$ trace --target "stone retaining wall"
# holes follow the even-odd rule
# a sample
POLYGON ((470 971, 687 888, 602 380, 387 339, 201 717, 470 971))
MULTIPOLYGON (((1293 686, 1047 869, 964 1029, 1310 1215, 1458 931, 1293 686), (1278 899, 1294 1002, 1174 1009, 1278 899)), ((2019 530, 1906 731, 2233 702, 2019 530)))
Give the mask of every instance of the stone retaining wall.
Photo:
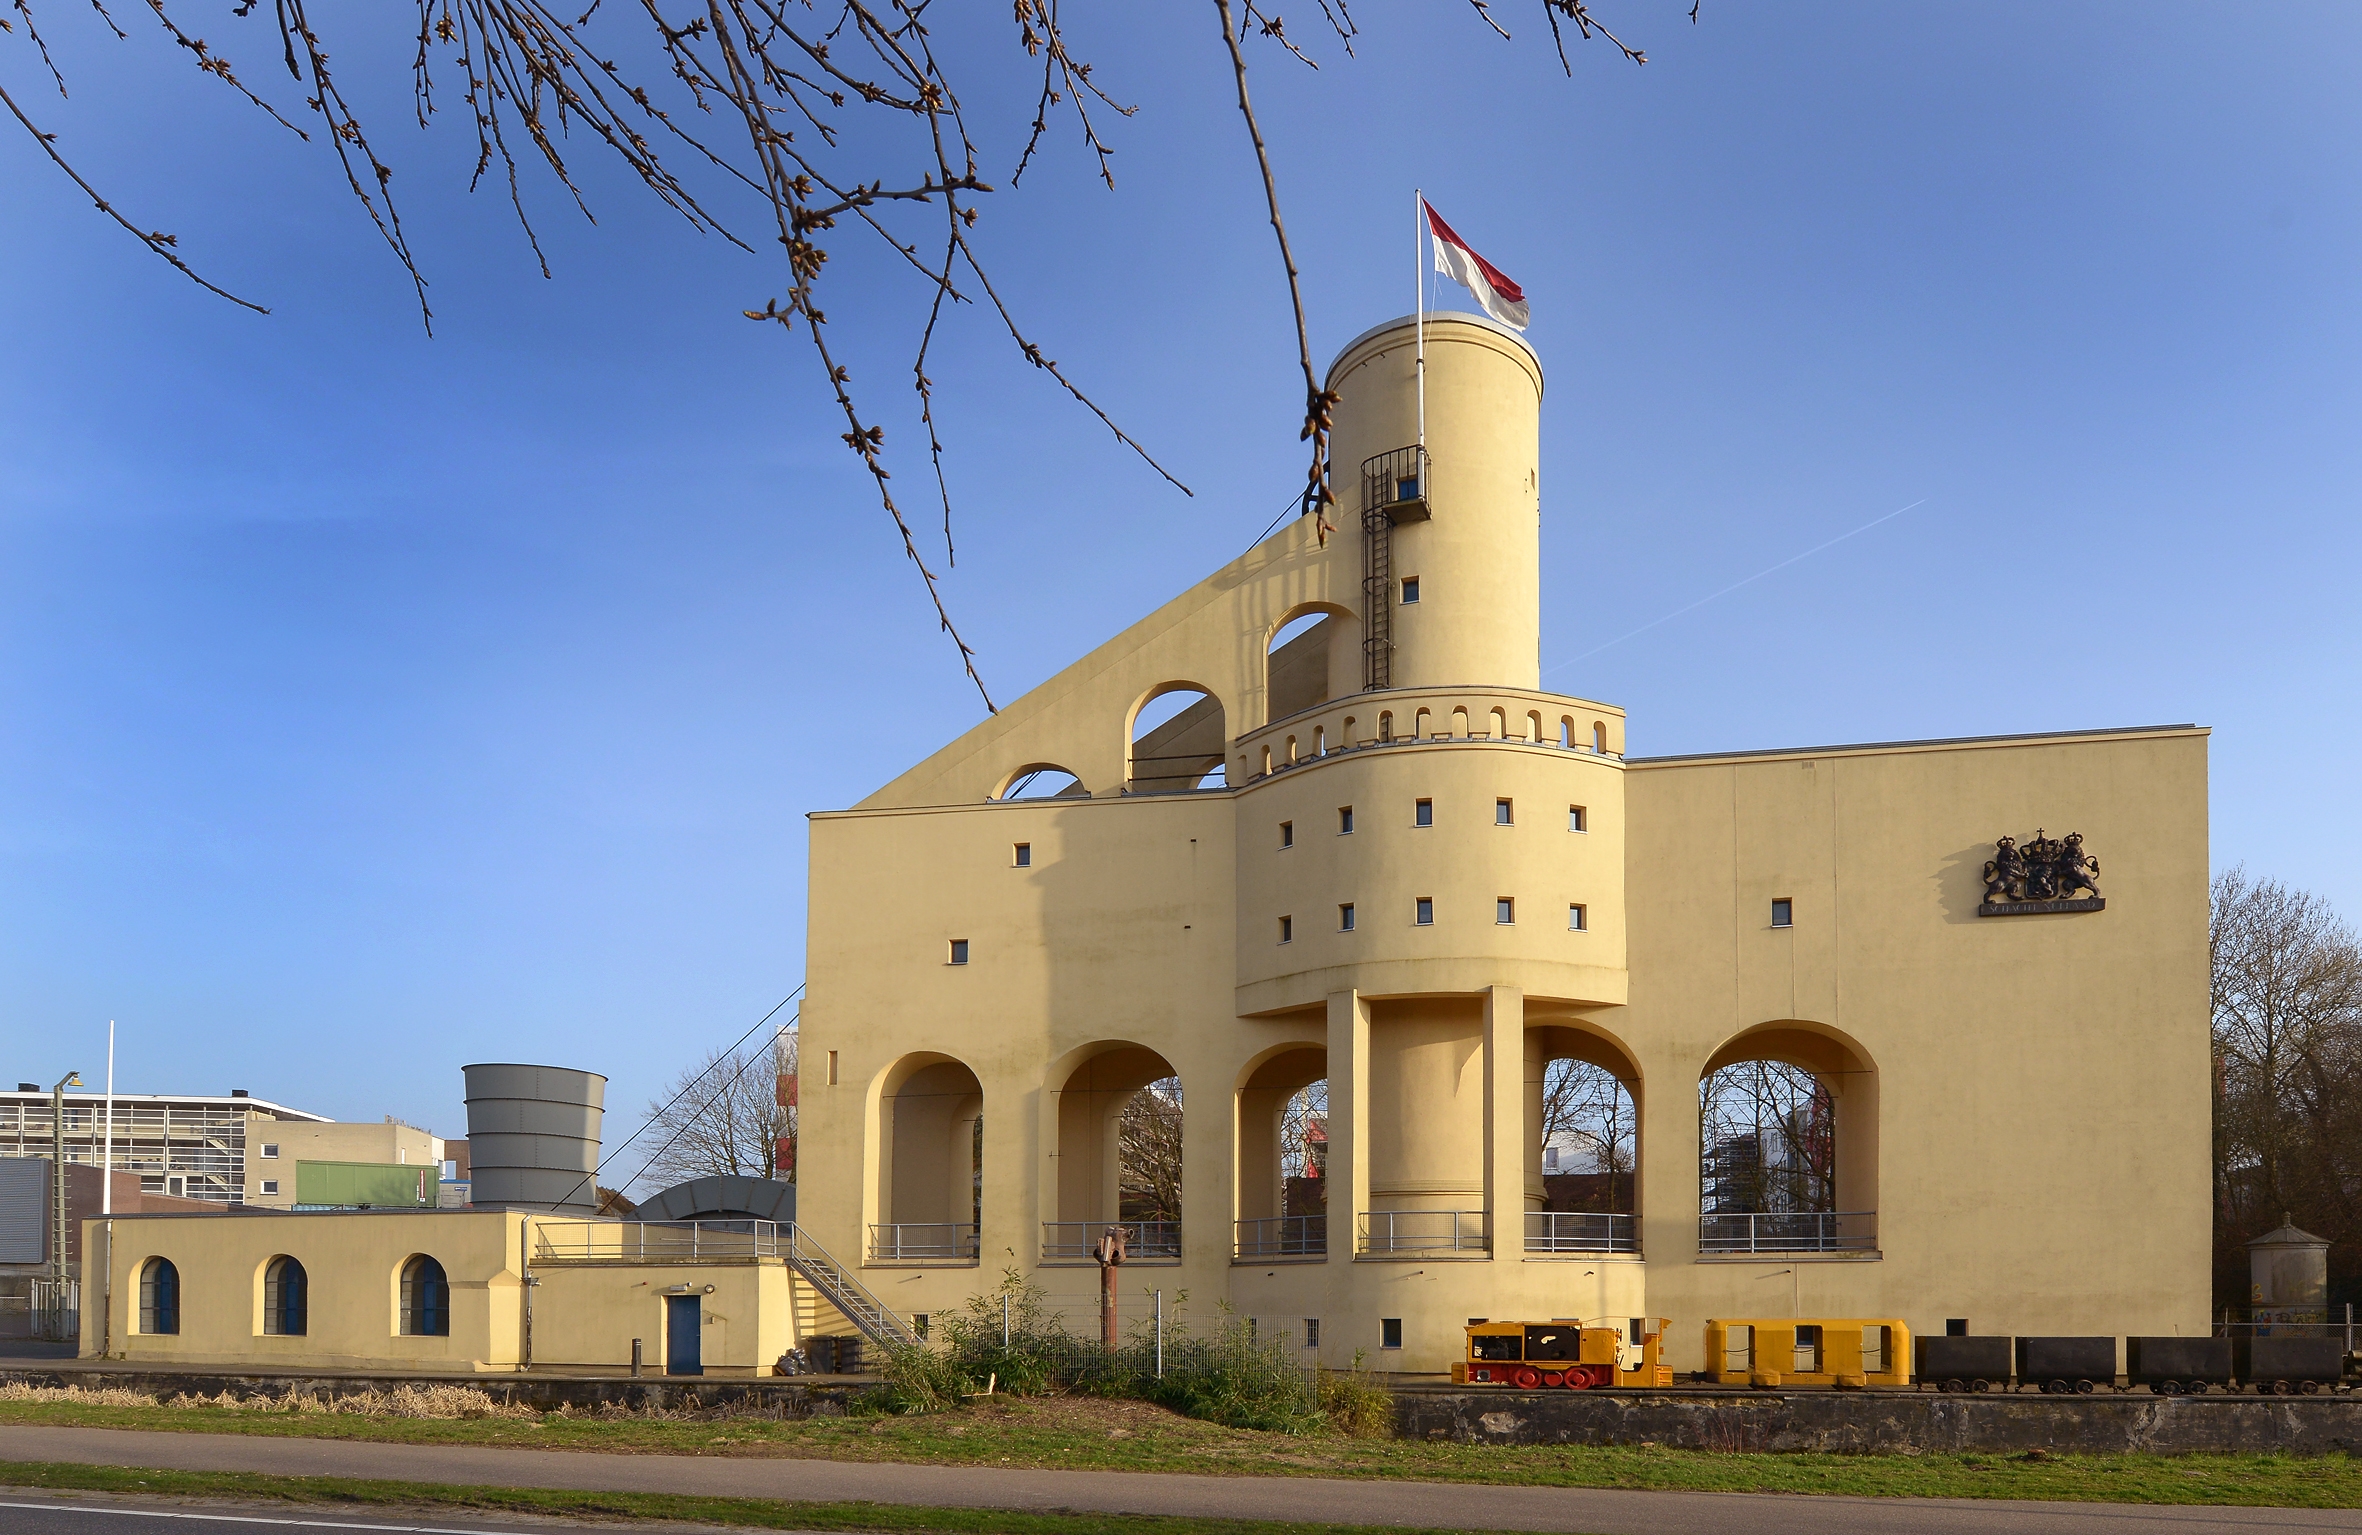
POLYGON ((2362 1394, 2312 1397, 1955 1395, 1923 1392, 1496 1392, 1448 1390, 1407 1390, 1396 1397, 1397 1437, 1497 1444, 1657 1445, 1723 1451, 1944 1452, 2174 1453, 2227 1451, 2362 1454, 2362 1394))

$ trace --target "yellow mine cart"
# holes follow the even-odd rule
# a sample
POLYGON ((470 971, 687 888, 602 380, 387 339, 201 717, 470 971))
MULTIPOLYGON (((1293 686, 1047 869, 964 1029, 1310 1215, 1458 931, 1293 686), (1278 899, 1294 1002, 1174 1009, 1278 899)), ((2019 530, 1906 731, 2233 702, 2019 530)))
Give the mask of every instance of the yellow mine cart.
POLYGON ((1765 1387, 1818 1385, 1857 1389, 1872 1386, 1909 1387, 1911 1350, 1908 1324, 1896 1319, 1709 1319, 1704 1330, 1709 1378, 1721 1384, 1765 1387))
POLYGON ((1525 1389, 1586 1389, 1603 1386, 1652 1387, 1672 1385, 1671 1370, 1661 1363, 1662 1340, 1668 1322, 1661 1318, 1632 1318, 1626 1327, 1584 1324, 1578 1319, 1556 1319, 1547 1323, 1475 1321, 1467 1326, 1466 1358, 1451 1366, 1454 1384, 1498 1385, 1525 1389))

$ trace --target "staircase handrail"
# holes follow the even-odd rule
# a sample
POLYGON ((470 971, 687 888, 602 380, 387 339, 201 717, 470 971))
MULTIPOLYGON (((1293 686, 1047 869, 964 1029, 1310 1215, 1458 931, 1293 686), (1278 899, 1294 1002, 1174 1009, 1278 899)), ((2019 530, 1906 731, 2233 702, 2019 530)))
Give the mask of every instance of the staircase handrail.
POLYGON ((791 1268, 817 1290, 863 1334, 883 1347, 916 1346, 921 1341, 909 1325, 840 1264, 797 1223, 782 1223, 788 1239, 784 1253, 791 1268))

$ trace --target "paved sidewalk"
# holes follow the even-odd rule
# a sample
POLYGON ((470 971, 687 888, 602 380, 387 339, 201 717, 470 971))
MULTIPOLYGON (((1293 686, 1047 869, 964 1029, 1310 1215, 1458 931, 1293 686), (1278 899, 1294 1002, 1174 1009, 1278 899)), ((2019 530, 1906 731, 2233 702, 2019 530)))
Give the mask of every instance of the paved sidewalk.
POLYGON ((622 1455, 38 1426, 0 1427, 0 1461, 58 1461, 145 1468, 389 1479, 455 1485, 642 1492, 1046 1511, 1060 1510, 1601 1535, 2035 1535, 2220 1535, 2260 1531, 2362 1531, 2362 1512, 1625 1491, 1334 1479, 1039 1470, 767 1458, 622 1455))

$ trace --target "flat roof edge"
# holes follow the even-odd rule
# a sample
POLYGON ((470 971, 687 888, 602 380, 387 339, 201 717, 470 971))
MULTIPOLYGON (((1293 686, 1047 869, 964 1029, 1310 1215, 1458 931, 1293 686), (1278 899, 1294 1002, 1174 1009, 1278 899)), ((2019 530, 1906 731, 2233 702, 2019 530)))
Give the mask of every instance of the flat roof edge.
POLYGON ((2024 743, 2105 737, 2178 733, 2207 733, 2207 728, 2190 723, 2105 727, 2060 731, 1775 748, 1650 757, 1626 757, 1627 767, 1685 764, 1746 759, 2024 743))

